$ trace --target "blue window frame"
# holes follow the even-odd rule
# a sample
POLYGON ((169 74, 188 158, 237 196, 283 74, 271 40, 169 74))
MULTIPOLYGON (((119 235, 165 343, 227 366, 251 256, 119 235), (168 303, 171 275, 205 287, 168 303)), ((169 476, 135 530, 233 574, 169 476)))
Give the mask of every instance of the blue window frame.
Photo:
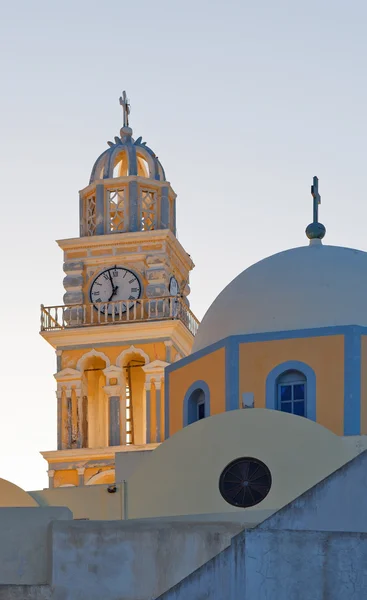
POLYGON ((297 371, 287 371, 279 376, 277 382, 278 404, 278 410, 300 416, 306 416, 307 412, 306 408, 307 398, 306 376, 302 373, 297 371))
POLYGON ((184 426, 189 425, 195 422, 210 416, 210 394, 208 385, 204 381, 200 380, 193 383, 187 391, 184 398, 183 409, 183 420, 184 426))

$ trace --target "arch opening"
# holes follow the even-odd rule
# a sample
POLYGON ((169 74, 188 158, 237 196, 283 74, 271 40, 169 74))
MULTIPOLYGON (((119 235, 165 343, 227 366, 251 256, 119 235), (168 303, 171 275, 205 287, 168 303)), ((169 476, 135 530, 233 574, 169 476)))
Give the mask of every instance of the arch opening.
POLYGON ((191 386, 185 396, 184 403, 184 426, 189 425, 193 423, 209 416, 210 414, 209 389, 205 383, 206 382, 198 382, 192 386, 191 386))
POLYGON ((124 151, 119 152, 115 158, 113 165, 113 175, 112 173, 113 178, 123 177, 128 176, 128 172, 129 168, 128 158, 126 150, 122 150, 124 151))
POLYGON ((107 366, 106 362, 100 356, 89 356, 83 364, 83 380, 86 392, 83 398, 83 427, 85 434, 85 447, 96 448, 104 447, 108 445, 108 400, 104 390, 106 383, 106 378, 103 372, 107 366))

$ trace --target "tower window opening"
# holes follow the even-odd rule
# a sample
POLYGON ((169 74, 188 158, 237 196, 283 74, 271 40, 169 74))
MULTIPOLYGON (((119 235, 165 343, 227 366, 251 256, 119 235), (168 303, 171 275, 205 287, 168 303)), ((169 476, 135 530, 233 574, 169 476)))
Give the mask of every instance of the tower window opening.
POLYGON ((111 233, 118 232, 122 232, 126 230, 125 197, 125 190, 123 187, 122 189, 112 190, 108 190, 109 224, 111 233))
POLYGON ((201 419, 205 418, 205 400, 201 401, 197 404, 197 420, 201 420, 201 419))
POLYGON ((125 367, 125 408, 126 430, 126 445, 139 444, 139 424, 141 420, 141 417, 139 405, 139 399, 141 395, 140 383, 139 379, 142 374, 141 368, 145 363, 144 361, 132 359, 125 367), (134 421, 134 413, 135 415, 135 424, 134 421))
POLYGON ((85 199, 85 227, 86 231, 85 232, 87 236, 91 236, 95 235, 96 231, 96 200, 95 195, 85 199))
POLYGON ((209 394, 209 390, 204 391, 206 388, 197 387, 197 388, 188 391, 185 398, 184 403, 184 426, 189 425, 197 421, 204 419, 210 415, 209 394))
POLYGON ((128 160, 126 151, 121 151, 116 158, 113 170, 113 178, 123 177, 128 176, 128 160))
POLYGON ((157 215, 157 195, 155 191, 151 190, 142 190, 140 197, 140 226, 142 231, 154 230, 156 225, 157 215))
POLYGON ((137 155, 137 160, 138 176, 149 178, 149 166, 147 160, 142 156, 138 154, 137 155))
POLYGON ((289 371, 279 376, 277 382, 277 387, 278 409, 283 412, 294 414, 300 416, 306 416, 306 378, 303 373, 296 371, 289 371))

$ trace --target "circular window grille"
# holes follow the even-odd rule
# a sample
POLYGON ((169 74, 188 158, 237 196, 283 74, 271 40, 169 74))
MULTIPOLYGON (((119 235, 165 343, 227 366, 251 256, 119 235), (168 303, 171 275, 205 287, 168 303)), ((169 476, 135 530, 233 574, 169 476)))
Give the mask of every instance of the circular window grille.
POLYGON ((238 458, 230 463, 223 471, 219 480, 219 489, 222 496, 228 503, 234 506, 246 508, 256 505, 264 499, 270 491, 272 480, 270 471, 266 465, 260 461, 254 458, 238 458))

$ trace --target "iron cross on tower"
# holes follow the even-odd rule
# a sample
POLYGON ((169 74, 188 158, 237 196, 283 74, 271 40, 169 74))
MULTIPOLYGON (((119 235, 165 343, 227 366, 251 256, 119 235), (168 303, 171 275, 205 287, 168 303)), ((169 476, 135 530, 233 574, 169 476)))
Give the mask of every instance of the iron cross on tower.
POLYGON ((313 221, 314 223, 318 223, 318 207, 321 203, 321 197, 318 190, 318 177, 314 175, 313 180, 313 184, 311 187, 311 192, 313 199, 313 221))
POLYGON ((119 99, 120 105, 122 106, 123 110, 123 127, 129 127, 130 104, 126 94, 126 91, 123 91, 122 95, 119 99))

